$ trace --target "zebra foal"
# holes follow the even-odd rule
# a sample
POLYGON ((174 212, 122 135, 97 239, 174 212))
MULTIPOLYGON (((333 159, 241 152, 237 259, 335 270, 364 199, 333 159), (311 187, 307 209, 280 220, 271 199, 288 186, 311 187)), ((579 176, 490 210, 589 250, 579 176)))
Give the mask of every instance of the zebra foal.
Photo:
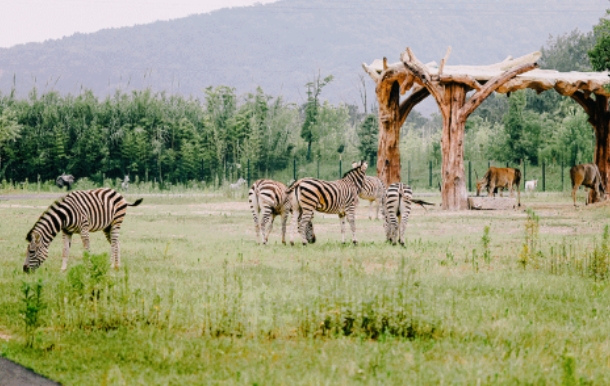
POLYGON ((412 196, 412 191, 410 187, 402 183, 392 183, 388 188, 383 200, 384 227, 386 234, 386 240, 394 245, 398 242, 404 246, 404 235, 409 216, 411 212, 412 196))
POLYGON ((288 188, 287 192, 290 196, 293 214, 293 230, 291 236, 291 244, 295 228, 298 222, 298 230, 304 245, 309 241, 308 236, 309 230, 313 231, 312 219, 315 211, 338 215, 340 220, 342 237, 342 242, 345 243, 345 217, 349 221, 352 234, 352 242, 357 245, 355 222, 355 210, 358 203, 358 195, 362 189, 368 164, 365 162, 352 163, 353 169, 345 173, 342 179, 334 181, 325 181, 312 178, 304 178, 297 181, 288 188))
POLYGON ((373 202, 377 203, 376 204, 375 213, 375 219, 379 219, 379 208, 385 193, 385 186, 383 182, 377 177, 370 176, 366 176, 364 182, 363 187, 359 195, 361 199, 369 201, 369 219, 372 219, 371 210, 372 212, 373 202))
POLYGON ((93 190, 79 191, 74 191, 54 202, 40 217, 25 238, 29 243, 23 268, 25 272, 38 268, 46 259, 48 255, 48 247, 56 235, 61 231, 63 235, 62 271, 66 271, 72 235, 80 232, 84 247, 88 252, 90 248, 89 233, 102 230, 111 246, 111 264, 114 268, 118 268, 120 264, 120 258, 119 231, 126 213, 127 206, 137 206, 143 201, 142 197, 133 203, 128 203, 120 193, 108 188, 102 188, 93 190))

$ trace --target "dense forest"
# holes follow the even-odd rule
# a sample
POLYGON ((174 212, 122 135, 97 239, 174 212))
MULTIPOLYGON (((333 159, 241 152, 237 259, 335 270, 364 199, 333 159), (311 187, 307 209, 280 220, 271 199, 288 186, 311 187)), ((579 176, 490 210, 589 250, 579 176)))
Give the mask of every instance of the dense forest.
MULTIPOLYGON (((164 90, 168 93, 205 98, 203 91, 208 87, 227 86, 234 87, 238 95, 254 91, 259 85, 267 94, 280 95, 288 102, 305 103, 306 96, 304 86, 318 72, 335 76, 333 82, 325 90, 323 98, 333 103, 359 104, 359 75, 363 74, 360 64, 387 56, 393 63, 408 44, 423 61, 440 60, 449 45, 453 48, 448 64, 488 64, 500 61, 509 55, 517 57, 539 49, 550 35, 557 36, 576 28, 586 32, 603 14, 609 3, 605 0, 564 1, 560 0, 522 0, 500 1, 478 0, 378 0, 373 2, 364 0, 281 0, 270 4, 219 10, 211 13, 125 28, 108 29, 90 34, 77 34, 62 39, 26 44, 0 50, 0 91, 9 93, 15 82, 17 95, 24 98, 35 85, 42 94, 52 90, 75 95, 86 89, 101 97, 113 96, 117 89, 127 92, 149 88, 155 93, 164 90)), ((373 85, 366 83, 371 94, 373 85)))
MULTIPOLYGON (((175 183, 197 180, 210 181, 243 175, 246 164, 254 170, 282 170, 290 167, 293 159, 302 164, 339 159, 352 160, 363 158, 373 162, 377 151, 377 117, 367 109, 365 90, 360 105, 332 104, 321 98, 335 79, 331 74, 317 74, 302 86, 307 100, 302 104, 287 103, 282 97, 268 95, 260 88, 240 96, 234 88, 224 86, 208 87, 202 99, 146 90, 122 92, 102 98, 85 89, 76 95, 62 96, 58 91, 40 92, 34 87, 27 98, 18 98, 14 91, 0 94, 0 179, 18 181, 53 180, 62 172, 97 180, 103 177, 117 178, 129 173, 132 179, 165 181, 175 183)), ((492 96, 472 115, 466 126, 465 159, 516 162, 524 160, 532 164, 562 160, 566 165, 591 161, 594 143, 593 132, 582 109, 571 100, 551 91, 538 95, 530 89, 511 94, 492 96)), ((596 42, 605 41, 610 35, 601 21, 592 33, 582 33, 577 30, 550 39, 542 49, 541 67, 565 71, 591 69, 590 55, 595 61, 604 61, 595 55, 596 42)), ((415 111, 408 118, 402 131, 401 150, 404 158, 421 162, 440 161, 440 118, 437 113, 428 118, 415 111)))

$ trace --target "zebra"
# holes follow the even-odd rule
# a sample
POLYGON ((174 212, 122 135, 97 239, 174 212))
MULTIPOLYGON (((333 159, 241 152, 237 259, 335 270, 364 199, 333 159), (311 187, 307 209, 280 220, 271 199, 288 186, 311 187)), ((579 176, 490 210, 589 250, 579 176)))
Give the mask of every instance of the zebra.
POLYGON ((62 230, 63 238, 62 271, 66 271, 72 235, 80 232, 84 247, 88 252, 90 248, 89 233, 102 230, 111 246, 111 265, 116 269, 120 266, 120 260, 119 231, 125 215, 127 206, 137 206, 143 201, 142 197, 133 203, 128 203, 121 194, 112 189, 106 188, 99 189, 74 191, 54 202, 40 217, 32 228, 27 234, 26 239, 29 243, 23 268, 24 272, 28 272, 39 267, 47 258, 49 245, 57 234, 62 230))
POLYGON ((129 187, 129 185, 130 179, 128 175, 126 175, 125 174, 124 179, 121 184, 121 187, 123 191, 127 191, 129 187))
POLYGON ((298 222, 298 229, 304 245, 309 242, 307 234, 309 227, 314 231, 311 222, 315 211, 334 214, 338 214, 341 226, 342 242, 345 243, 345 217, 347 216, 352 233, 352 242, 357 245, 355 222, 355 210, 358 203, 358 195, 362 189, 368 164, 363 161, 352 164, 353 169, 345 173, 342 179, 335 181, 325 181, 312 178, 303 178, 294 183, 287 191, 290 196, 293 214, 293 223, 291 239, 298 222))
POLYGON ((412 200, 412 191, 410 187, 402 183, 392 183, 388 188, 383 198, 382 203, 383 207, 382 211, 385 219, 384 224, 386 235, 386 240, 396 246, 397 239, 400 244, 404 246, 404 234, 411 210, 412 200))
POLYGON ((379 209, 383 196, 385 192, 385 186, 383 182, 377 177, 370 176, 366 176, 362 190, 359 194, 359 197, 364 200, 369 200, 369 219, 372 219, 371 210, 372 212, 373 202, 376 202, 375 219, 379 219, 379 209))
POLYGON ((241 177, 235 182, 237 183, 232 183, 231 182, 230 187, 232 190, 236 190, 239 189, 242 185, 247 183, 247 181, 241 177))
MULTIPOLYGON (((249 191, 248 197, 254 220, 256 237, 265 245, 271 232, 274 220, 277 215, 281 215, 282 227, 282 243, 286 244, 285 237, 288 215, 291 210, 291 204, 286 191, 286 187, 283 183, 267 179, 261 179, 254 182, 249 191), (270 227, 267 228, 268 222, 270 227)), ((309 242, 315 242, 315 236, 313 233, 313 226, 308 226, 307 233, 307 238, 309 242)))

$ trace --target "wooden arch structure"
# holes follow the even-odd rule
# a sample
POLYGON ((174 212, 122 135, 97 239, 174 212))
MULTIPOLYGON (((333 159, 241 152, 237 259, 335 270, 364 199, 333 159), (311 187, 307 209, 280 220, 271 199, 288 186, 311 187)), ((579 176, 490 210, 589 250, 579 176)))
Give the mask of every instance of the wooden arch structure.
POLYGON ((429 95, 433 96, 438 105, 443 121, 441 142, 442 158, 441 174, 442 178, 441 192, 443 208, 447 210, 467 210, 467 194, 464 167, 464 154, 463 147, 465 124, 468 117, 493 92, 508 93, 526 88, 534 89, 539 93, 553 88, 562 95, 571 97, 583 107, 595 132, 596 138, 595 161, 599 168, 607 191, 610 178, 610 112, 608 106, 609 91, 604 88, 610 81, 607 72, 597 73, 570 72, 564 73, 552 70, 539 70, 536 62, 540 57, 540 52, 535 52, 516 59, 509 57, 502 62, 486 66, 445 66, 450 52, 450 48, 438 66, 434 63, 422 64, 408 47, 401 57, 401 62, 388 65, 387 60, 376 60, 370 65, 363 64, 363 68, 376 83, 376 92, 379 108, 379 140, 377 174, 387 184, 400 181, 400 160, 399 143, 400 129, 413 107, 429 95), (467 99, 469 91, 475 92, 467 99))

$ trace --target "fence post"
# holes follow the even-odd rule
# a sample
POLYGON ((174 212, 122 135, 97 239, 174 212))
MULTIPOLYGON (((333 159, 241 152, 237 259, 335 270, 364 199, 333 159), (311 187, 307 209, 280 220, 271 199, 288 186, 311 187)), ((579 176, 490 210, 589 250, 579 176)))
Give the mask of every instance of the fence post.
POLYGON ((488 160, 488 170, 491 166, 491 162, 492 161, 488 160))
POLYGON ((563 155, 561 158, 561 187, 562 193, 564 190, 564 170, 563 155))
POLYGON ((545 163, 543 160, 542 165, 542 190, 543 192, 546 191, 545 182, 545 163))
POLYGON ((339 163, 339 179, 343 178, 342 177, 342 161, 340 158, 339 163))
POLYGON ((250 160, 248 157, 247 164, 247 185, 250 186, 250 160))
POLYGON ((523 159, 523 188, 525 192, 526 173, 526 159, 523 159))
POLYGON ((296 171, 296 158, 294 158, 293 161, 293 180, 297 181, 295 180, 297 179, 296 176, 297 176, 296 171))
POLYGON ((411 161, 409 160, 406 162, 408 163, 407 178, 407 185, 411 186, 411 161))
POLYGON ((472 167, 471 160, 469 160, 468 163, 468 191, 471 192, 472 192, 472 167))
POLYGON ((317 162, 317 177, 319 180, 320 176, 320 160, 318 157, 317 162))
POLYGON ((429 187, 432 188, 432 162, 430 159, 429 164, 429 187))

